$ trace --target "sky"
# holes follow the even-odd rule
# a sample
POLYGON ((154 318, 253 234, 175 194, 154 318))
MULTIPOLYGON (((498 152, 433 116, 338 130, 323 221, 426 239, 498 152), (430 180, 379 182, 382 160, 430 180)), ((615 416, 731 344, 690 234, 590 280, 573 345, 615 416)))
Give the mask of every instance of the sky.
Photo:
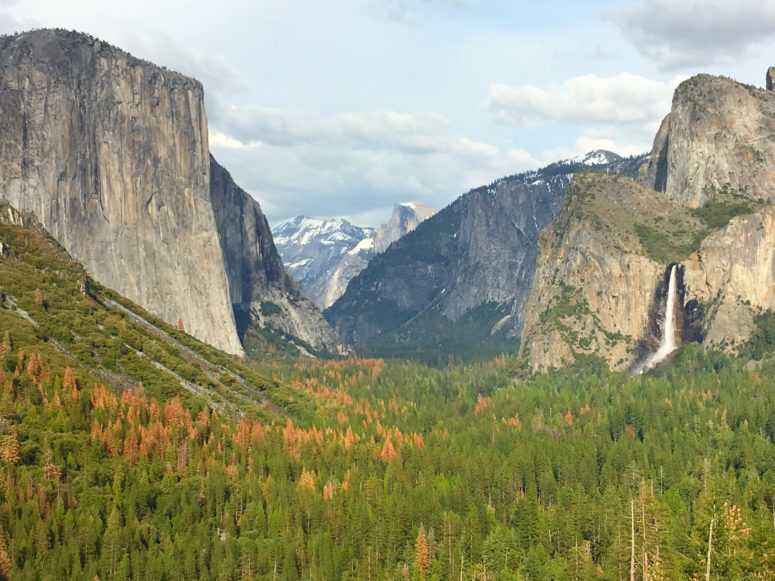
POLYGON ((648 151, 661 119, 669 112, 673 89, 684 79, 701 72, 724 75, 762 87, 767 66, 775 65, 775 2, 771 0, 569 0, 534 2, 515 0, 141 0, 0 0, 0 34, 42 27, 59 27, 87 32, 148 60, 197 78, 204 83, 212 154, 259 201, 271 224, 298 214, 317 217, 343 216, 360 225, 376 225, 387 218, 394 203, 415 200, 440 209, 470 189, 502 177, 599 148, 630 155, 648 151))

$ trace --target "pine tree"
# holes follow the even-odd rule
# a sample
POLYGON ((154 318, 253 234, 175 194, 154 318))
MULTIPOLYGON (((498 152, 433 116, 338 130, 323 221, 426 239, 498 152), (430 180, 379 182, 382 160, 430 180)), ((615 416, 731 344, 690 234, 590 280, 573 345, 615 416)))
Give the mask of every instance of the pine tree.
POLYGON ((123 531, 120 512, 116 504, 111 511, 108 520, 103 539, 102 550, 103 566, 104 570, 108 571, 111 577, 116 573, 119 563, 124 553, 123 531))
POLYGON ((3 337, 2 343, 0 343, 0 360, 4 360, 7 355, 11 353, 12 345, 9 332, 5 330, 3 337))
POLYGON ((380 456, 383 460, 387 461, 391 461, 397 458, 398 454, 394 448, 389 436, 385 441, 380 456))
POLYGON ((80 400, 80 392, 72 368, 69 366, 65 368, 62 386, 63 390, 66 391, 72 400, 76 401, 80 400))
POLYGON ((15 432, 0 438, 0 462, 1 462, 7 465, 15 465, 19 459, 19 444, 15 432))
POLYGON ((415 555, 414 564, 416 569, 423 577, 427 575, 430 569, 430 553, 425 528, 421 522, 419 529, 415 545, 415 555))

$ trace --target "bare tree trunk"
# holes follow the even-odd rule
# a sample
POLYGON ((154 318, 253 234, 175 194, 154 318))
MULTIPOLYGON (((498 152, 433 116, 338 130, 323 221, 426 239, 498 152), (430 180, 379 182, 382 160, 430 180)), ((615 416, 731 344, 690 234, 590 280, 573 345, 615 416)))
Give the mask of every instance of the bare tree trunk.
POLYGON ((642 484, 641 489, 642 534, 643 543, 642 550, 642 556, 643 568, 642 577, 643 581, 648 581, 649 577, 649 568, 647 548, 646 530, 645 507, 644 493, 642 484))
POLYGON ((622 556, 621 547, 621 527, 619 523, 617 523, 616 551, 619 575, 619 579, 622 579, 622 567, 621 554, 622 556))
POLYGON ((635 570, 635 544, 634 505, 634 498, 631 502, 631 547, 630 570, 630 581, 636 581, 635 570))
POLYGON ((453 576, 454 563, 453 562, 453 555, 451 543, 451 523, 446 515, 445 515, 447 522, 446 521, 447 526, 448 548, 449 575, 449 579, 452 580, 453 576))
POLYGON ((707 554, 706 571, 706 576, 705 574, 706 581, 710 581, 711 563, 711 556, 712 542, 713 530, 715 519, 716 518, 712 518, 709 529, 708 546, 707 554))

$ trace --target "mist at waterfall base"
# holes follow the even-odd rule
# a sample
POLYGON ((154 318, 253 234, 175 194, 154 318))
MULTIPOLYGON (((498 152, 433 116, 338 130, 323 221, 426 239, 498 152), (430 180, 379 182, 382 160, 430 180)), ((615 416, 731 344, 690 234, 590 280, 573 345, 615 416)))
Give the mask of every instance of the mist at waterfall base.
POLYGON ((678 348, 679 344, 676 338, 675 306, 677 297, 677 278, 676 276, 678 265, 674 264, 671 268, 669 278, 667 300, 661 340, 658 349, 653 353, 641 364, 635 368, 634 373, 641 374, 652 370, 678 348))

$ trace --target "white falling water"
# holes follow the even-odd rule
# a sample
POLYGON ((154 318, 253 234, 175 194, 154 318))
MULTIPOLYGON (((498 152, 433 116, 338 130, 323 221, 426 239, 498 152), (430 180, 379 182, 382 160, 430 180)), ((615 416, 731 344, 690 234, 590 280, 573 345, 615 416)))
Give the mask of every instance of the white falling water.
POLYGON ((665 359, 678 348, 676 337, 675 305, 677 297, 676 271, 679 265, 673 265, 670 272, 665 317, 660 345, 657 351, 652 354, 638 369, 638 373, 643 373, 652 369, 665 359))

